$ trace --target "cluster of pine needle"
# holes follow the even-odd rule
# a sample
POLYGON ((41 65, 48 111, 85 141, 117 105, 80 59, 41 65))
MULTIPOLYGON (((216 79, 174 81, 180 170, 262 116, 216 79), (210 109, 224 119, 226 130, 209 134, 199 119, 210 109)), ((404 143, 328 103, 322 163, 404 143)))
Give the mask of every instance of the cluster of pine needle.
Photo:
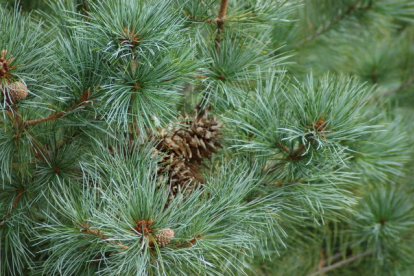
POLYGON ((414 270, 413 134, 414 56, 414 0, 59 0, 23 1, 0 1, 0 276, 75 275, 137 275, 259 275, 278 276, 357 275, 410 276, 414 270))

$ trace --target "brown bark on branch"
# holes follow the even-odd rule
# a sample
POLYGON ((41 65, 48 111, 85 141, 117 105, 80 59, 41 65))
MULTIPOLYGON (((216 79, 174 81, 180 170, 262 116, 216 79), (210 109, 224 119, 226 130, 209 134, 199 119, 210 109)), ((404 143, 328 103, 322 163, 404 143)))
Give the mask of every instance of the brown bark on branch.
POLYGON ((18 190, 16 190, 17 194, 12 203, 7 212, 3 218, 0 222, 0 227, 2 227, 6 221, 10 216, 13 210, 15 209, 19 202, 24 192, 23 188, 18 190))
POLYGON ((122 249, 128 249, 129 247, 121 242, 120 241, 108 240, 106 236, 103 234, 101 230, 91 228, 86 224, 88 223, 83 223, 78 225, 80 226, 82 232, 83 232, 90 235, 96 236, 108 243, 110 243, 118 246, 122 249))
POLYGON ((50 115, 46 117, 37 119, 31 120, 25 122, 26 126, 36 125, 37 124, 49 121, 52 121, 57 119, 65 115, 67 112, 72 111, 84 105, 88 105, 89 104, 85 101, 88 99, 85 99, 85 100, 75 105, 67 111, 63 111, 50 115))
POLYGON ((217 22, 217 34, 215 39, 215 43, 216 49, 217 50, 220 48, 221 36, 224 30, 223 26, 225 23, 226 16, 228 5, 228 0, 221 0, 221 3, 218 15, 215 21, 217 22))
POLYGON ((26 125, 30 125, 28 126, 34 125, 48 121, 56 120, 57 119, 63 116, 66 112, 62 112, 64 111, 53 114, 46 117, 38 119, 30 120, 26 122, 26 125))
POLYGON ((324 275, 324 273, 331 271, 335 269, 343 266, 355 261, 359 259, 370 255, 374 253, 376 251, 374 250, 368 250, 367 252, 361 253, 349 258, 333 264, 329 266, 323 267, 317 271, 308 275, 309 276, 313 276, 324 275))

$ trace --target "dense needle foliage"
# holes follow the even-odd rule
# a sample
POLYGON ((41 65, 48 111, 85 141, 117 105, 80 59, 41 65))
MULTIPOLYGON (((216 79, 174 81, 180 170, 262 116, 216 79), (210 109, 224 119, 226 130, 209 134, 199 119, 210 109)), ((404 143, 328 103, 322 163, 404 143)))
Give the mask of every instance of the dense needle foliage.
POLYGON ((414 0, 50 0, 46 1, 0 1, 0 276, 38 275, 266 275, 271 276, 362 275, 411 275, 414 270, 413 132, 414 128, 414 0))

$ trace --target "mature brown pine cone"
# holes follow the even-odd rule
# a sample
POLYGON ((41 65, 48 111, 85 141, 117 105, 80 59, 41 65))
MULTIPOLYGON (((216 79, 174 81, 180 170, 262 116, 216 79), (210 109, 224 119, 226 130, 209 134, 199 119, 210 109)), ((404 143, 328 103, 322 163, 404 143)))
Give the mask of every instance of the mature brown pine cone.
POLYGON ((221 134, 220 130, 222 126, 215 116, 209 116, 205 110, 198 112, 196 109, 196 114, 192 119, 186 114, 185 118, 180 117, 180 124, 172 124, 166 129, 161 129, 158 131, 159 137, 155 138, 160 140, 157 153, 165 153, 159 163, 160 167, 158 174, 167 176, 170 184, 169 203, 178 194, 189 195, 199 184, 203 182, 200 171, 201 164, 204 158, 210 159, 212 152, 216 152, 216 148, 222 146, 218 139, 221 134))
POLYGON ((174 153, 168 153, 163 156, 159 163, 160 167, 157 174, 166 174, 169 180, 169 185, 170 189, 169 200, 173 199, 178 193, 182 193, 188 195, 197 185, 197 183, 201 182, 201 178, 200 173, 198 169, 195 165, 187 163, 185 159, 179 156, 174 153))
POLYGON ((211 157, 212 152, 216 152, 217 147, 221 147, 221 144, 218 139, 218 136, 222 134, 220 130, 222 126, 215 116, 209 116, 205 110, 201 110, 194 118, 190 118, 186 113, 186 118, 179 118, 183 123, 171 126, 167 129, 162 129, 159 131, 162 141, 160 146, 167 151, 176 153, 177 155, 189 160, 201 163, 202 159, 211 157))

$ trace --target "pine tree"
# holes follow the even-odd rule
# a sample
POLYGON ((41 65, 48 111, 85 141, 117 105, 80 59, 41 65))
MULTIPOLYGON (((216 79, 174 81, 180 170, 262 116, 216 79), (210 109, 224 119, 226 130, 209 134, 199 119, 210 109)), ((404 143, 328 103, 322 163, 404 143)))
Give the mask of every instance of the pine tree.
POLYGON ((414 1, 409 0, 110 0, 51 0, 47 1, 0 1, 0 275, 138 275, 281 275, 285 276, 348 275, 412 275, 414 246, 413 158, 414 28, 414 1))

